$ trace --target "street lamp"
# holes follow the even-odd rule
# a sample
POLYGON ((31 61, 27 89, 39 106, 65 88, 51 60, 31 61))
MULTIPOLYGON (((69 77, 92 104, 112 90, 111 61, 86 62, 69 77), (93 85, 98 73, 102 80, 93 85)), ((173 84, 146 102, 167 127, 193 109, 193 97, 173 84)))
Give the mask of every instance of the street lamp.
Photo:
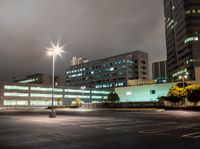
POLYGON ((185 85, 185 80, 189 77, 187 75, 186 75, 179 76, 179 79, 182 80, 182 86, 184 89, 185 85))
POLYGON ((83 91, 83 97, 84 95, 84 91, 86 88, 86 86, 81 86, 81 90, 83 91))
POLYGON ((55 60, 57 55, 60 56, 61 56, 62 52, 63 53, 65 52, 62 50, 64 47, 65 46, 60 46, 58 42, 55 46, 55 44, 51 42, 51 46, 52 46, 51 48, 47 48, 47 54, 50 56, 52 56, 52 100, 51 107, 52 105, 51 111, 49 115, 50 118, 54 118, 56 117, 56 113, 53 106, 54 106, 54 84, 55 80, 54 82, 55 67, 55 60))

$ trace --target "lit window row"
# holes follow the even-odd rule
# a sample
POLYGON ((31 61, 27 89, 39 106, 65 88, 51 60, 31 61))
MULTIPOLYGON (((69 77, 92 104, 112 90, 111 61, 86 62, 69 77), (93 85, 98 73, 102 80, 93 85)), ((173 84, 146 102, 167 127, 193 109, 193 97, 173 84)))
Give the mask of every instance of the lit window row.
POLYGON ((82 98, 90 98, 90 96, 78 95, 66 95, 63 97, 68 98, 79 98, 77 97, 82 98))
MULTIPOLYGON (((44 97, 48 98, 52 97, 52 94, 41 94, 31 93, 30 96, 33 97, 44 97)), ((53 97, 56 98, 63 98, 63 95, 55 94, 53 94, 53 97)))
POLYGON ((19 83, 29 83, 33 82, 38 81, 38 78, 32 78, 34 79, 30 79, 19 81, 19 83))
POLYGON ((4 100, 3 103, 3 105, 7 106, 18 105, 20 106, 21 104, 21 106, 26 105, 28 105, 28 101, 26 100, 4 100))
MULTIPOLYGON (((48 88, 38 87, 31 87, 31 90, 36 91, 52 91, 52 88, 48 88)), ((63 92, 63 89, 59 88, 54 88, 54 91, 57 92, 63 92)))
POLYGON ((108 97, 106 96, 92 96, 92 99, 106 99, 108 97))
POLYGON ((184 43, 186 44, 186 43, 194 41, 198 41, 200 39, 197 37, 187 37, 189 38, 185 39, 184 43))
POLYGON ((108 84, 96 85, 95 88, 106 88, 116 86, 116 87, 119 86, 123 86, 124 85, 123 81, 122 83, 108 84))
POLYGON ((72 70, 68 71, 66 71, 66 74, 77 73, 77 72, 81 72, 87 70, 85 68, 81 68, 81 69, 72 70))
POLYGON ((13 90, 29 90, 29 87, 25 86, 14 86, 10 85, 6 85, 5 84, 4 89, 13 90))
POLYGON ((17 93, 11 92, 13 93, 8 92, 4 92, 4 96, 10 96, 15 97, 13 96, 20 97, 28 97, 29 96, 28 93, 17 93))
POLYGON ((177 25, 177 21, 176 21, 172 19, 172 21, 169 17, 166 23, 166 28, 170 28, 171 30, 177 25))
POLYGON ((181 74, 187 73, 187 69, 182 69, 184 70, 181 70, 177 72, 172 75, 174 77, 179 76, 181 74))
MULTIPOLYGON (((50 100, 31 100, 30 103, 30 105, 35 105, 46 106, 50 106, 52 103, 52 101, 50 100)), ((62 105, 62 101, 54 101, 54 104, 55 106, 62 105)))
POLYGON ((200 9, 194 9, 190 10, 186 10, 185 13, 186 14, 194 14, 199 13, 200 15, 200 9))
POLYGON ((84 90, 70 89, 65 89, 65 92, 70 92, 83 93, 90 93, 90 90, 84 90))
POLYGON ((82 76, 84 74, 81 73, 77 73, 79 74, 75 74, 69 75, 69 78, 78 77, 82 76))
POLYGON ((109 94, 111 92, 105 91, 101 91, 93 90, 92 93, 97 94, 109 94))

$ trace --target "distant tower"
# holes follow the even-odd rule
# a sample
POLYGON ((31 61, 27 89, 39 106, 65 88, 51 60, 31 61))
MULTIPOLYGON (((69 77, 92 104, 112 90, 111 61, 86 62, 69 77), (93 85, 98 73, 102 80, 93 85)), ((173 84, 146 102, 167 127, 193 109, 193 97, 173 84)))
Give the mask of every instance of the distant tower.
POLYGON ((157 82, 155 83, 163 83, 167 82, 167 74, 166 65, 166 61, 160 61, 156 62, 153 62, 152 65, 152 75, 153 79, 157 82))
POLYGON ((72 57, 70 61, 70 66, 72 66, 80 64, 89 62, 90 61, 82 57, 72 57))

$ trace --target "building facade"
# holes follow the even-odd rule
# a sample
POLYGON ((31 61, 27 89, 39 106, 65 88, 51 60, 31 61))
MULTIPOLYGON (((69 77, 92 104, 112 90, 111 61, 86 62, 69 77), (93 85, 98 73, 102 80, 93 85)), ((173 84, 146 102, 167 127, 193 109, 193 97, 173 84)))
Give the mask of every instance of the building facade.
POLYGON ((166 36, 167 56, 167 75, 170 81, 177 81, 180 75, 187 75, 188 80, 195 80, 200 81, 200 49, 199 51, 200 45, 200 0, 164 0, 165 23, 166 36))
POLYGON ((138 51, 134 51, 136 52, 132 52, 119 55, 102 59, 89 62, 73 66, 66 70, 66 85, 73 86, 85 86, 95 88, 113 88, 119 86, 127 86, 127 84, 128 80, 135 79, 148 79, 148 54, 144 52, 138 51))
POLYGON ((89 62, 90 61, 82 57, 72 57, 70 61, 70 66, 79 65, 80 64, 89 62))
POLYGON ((154 84, 138 86, 133 86, 123 87, 115 88, 115 92, 119 95, 120 99, 120 102, 156 102, 158 101, 158 97, 165 96, 167 96, 168 92, 171 87, 176 85, 178 83, 164 83, 162 84, 154 84))
POLYGON ((166 83, 167 81, 167 74, 166 61, 160 61, 156 62, 153 62, 152 65, 152 77, 155 81, 157 83, 166 83))
MULTIPOLYGON (((52 101, 52 89, 51 85, 37 84, 33 84, 25 83, 27 84, 17 83, 0 83, 0 106, 42 106, 46 107, 51 105, 52 101)), ((84 102, 100 102, 103 100, 105 100, 110 92, 110 90, 106 90, 86 88, 84 90, 79 87, 75 87, 57 86, 54 89, 54 105, 68 105, 78 97, 84 102)))
MULTIPOLYGON (((25 77, 27 78, 17 79, 13 80, 13 82, 24 83, 29 83, 38 84, 42 84, 51 85, 52 83, 52 77, 51 75, 43 74, 37 73, 39 74, 35 74, 31 75, 25 77)), ((61 85, 65 85, 65 77, 63 76, 55 76, 54 81, 55 79, 55 84, 56 86, 61 85)))

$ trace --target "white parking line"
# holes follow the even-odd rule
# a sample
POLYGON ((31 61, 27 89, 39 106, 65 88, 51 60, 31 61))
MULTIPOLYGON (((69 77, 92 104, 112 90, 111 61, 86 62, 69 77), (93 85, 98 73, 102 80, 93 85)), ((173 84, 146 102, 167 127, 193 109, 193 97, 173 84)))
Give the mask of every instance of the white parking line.
POLYGON ((158 133, 172 130, 183 129, 192 128, 193 127, 200 126, 200 124, 198 123, 193 123, 195 124, 191 124, 189 125, 187 124, 181 125, 174 127, 165 128, 159 129, 155 129, 143 130, 137 132, 139 133, 150 133, 150 134, 154 133, 158 133))
POLYGON ((82 127, 100 127, 111 126, 124 125, 129 124, 133 124, 142 123, 139 121, 129 121, 125 122, 121 121, 122 122, 112 123, 114 122, 110 123, 99 124, 91 125, 79 125, 82 127))
POLYGON ((110 130, 120 130, 130 128, 134 128, 147 127, 152 126, 150 127, 162 125, 176 124, 178 122, 166 122, 152 123, 150 125, 149 121, 144 121, 136 124, 143 124, 141 125, 132 125, 124 127, 119 126, 117 127, 110 127, 105 129, 110 130))
POLYGON ((182 135, 182 137, 187 138, 194 138, 195 139, 200 138, 200 132, 195 132, 193 133, 182 135))

